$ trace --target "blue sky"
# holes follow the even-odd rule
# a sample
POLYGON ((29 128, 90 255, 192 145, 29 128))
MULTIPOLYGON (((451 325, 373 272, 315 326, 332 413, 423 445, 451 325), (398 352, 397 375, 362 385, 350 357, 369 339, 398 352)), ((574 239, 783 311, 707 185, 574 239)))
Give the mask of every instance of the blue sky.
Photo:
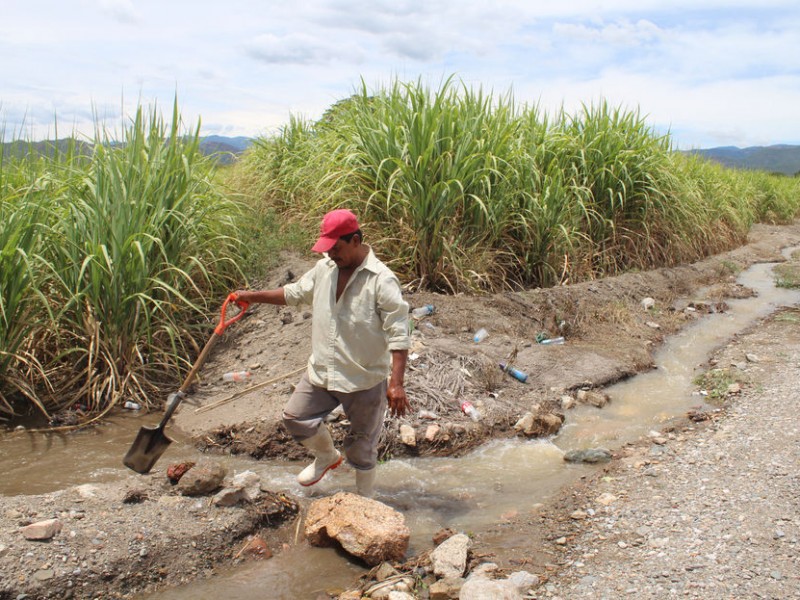
POLYGON ((502 95, 510 91, 518 104, 537 104, 545 110, 575 112, 581 105, 606 100, 613 106, 639 110, 656 131, 670 131, 678 148, 800 144, 800 4, 795 0, 724 1, 720 0, 536 0, 425 0, 306 0, 294 2, 259 0, 0 0, 0 125, 6 137, 51 138, 57 121, 59 138, 74 132, 91 137, 98 118, 113 132, 138 105, 157 106, 168 116, 176 93, 184 121, 191 127, 201 118, 203 135, 253 136, 274 134, 293 114, 315 119, 334 102, 350 95, 362 79, 373 90, 398 78, 405 81, 421 80, 434 87, 452 73, 469 86, 502 95))

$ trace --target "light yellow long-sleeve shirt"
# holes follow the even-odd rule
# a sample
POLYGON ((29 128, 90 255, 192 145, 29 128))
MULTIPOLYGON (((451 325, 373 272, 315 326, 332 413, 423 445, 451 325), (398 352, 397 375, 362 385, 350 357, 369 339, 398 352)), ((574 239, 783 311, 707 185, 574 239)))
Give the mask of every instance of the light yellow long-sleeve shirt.
POLYGON ((307 373, 312 384, 332 391, 351 392, 372 388, 389 376, 391 362, 390 351, 408 349, 410 345, 408 330, 408 304, 403 300, 399 281, 392 271, 378 259, 370 248, 369 254, 351 276, 337 303, 336 292, 339 271, 334 262, 327 258, 322 259, 296 282, 284 286, 285 300, 290 307, 305 304, 311 305, 313 311, 312 334, 312 353, 309 359, 307 373))

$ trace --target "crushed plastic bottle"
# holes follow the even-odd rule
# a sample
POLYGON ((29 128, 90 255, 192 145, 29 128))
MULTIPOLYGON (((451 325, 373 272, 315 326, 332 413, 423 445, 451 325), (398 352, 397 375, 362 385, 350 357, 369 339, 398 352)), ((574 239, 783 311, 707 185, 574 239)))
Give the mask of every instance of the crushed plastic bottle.
POLYGON ((471 402, 467 401, 463 401, 461 405, 461 410, 475 422, 479 421, 481 417, 480 413, 471 402))
POLYGON ((505 362, 500 362, 499 366, 502 370, 521 382, 525 383, 527 381, 528 375, 524 372, 520 370, 513 367, 508 366, 505 362))
POLYGON ((132 401, 126 401, 123 406, 127 409, 132 410, 140 410, 141 406, 137 403, 132 401))
POLYGON ((234 382, 243 381, 249 379, 253 374, 249 371, 245 370, 243 371, 239 371, 229 372, 222 375, 223 381, 230 382, 234 382))
POLYGON ((477 331, 476 331, 473 337, 473 340, 475 343, 479 343, 485 339, 488 335, 488 331, 484 328, 481 328, 477 331))
POLYGON ((557 337, 555 338, 550 338, 539 341, 539 344, 544 345, 557 345, 562 344, 566 341, 564 337, 557 337))
POLYGON ((434 310, 434 305, 429 304, 421 307, 416 308, 411 311, 411 315, 415 318, 421 318, 433 314, 434 310))

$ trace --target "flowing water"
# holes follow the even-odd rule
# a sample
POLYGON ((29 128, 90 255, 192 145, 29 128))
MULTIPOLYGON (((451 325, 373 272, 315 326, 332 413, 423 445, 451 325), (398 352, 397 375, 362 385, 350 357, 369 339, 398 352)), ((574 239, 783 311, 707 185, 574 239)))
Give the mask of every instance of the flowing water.
MULTIPOLYGON (((597 467, 564 463, 565 450, 603 447, 615 450, 695 408, 704 406, 703 397, 696 394, 693 380, 710 353, 738 333, 778 307, 800 303, 800 292, 773 287, 772 264, 757 264, 741 274, 739 282, 758 291, 758 297, 729 301, 729 312, 704 316, 667 341, 655 355, 656 369, 606 389, 613 401, 602 410, 582 405, 568 412, 563 430, 553 440, 506 440, 490 442, 461 458, 395 459, 378 467, 378 499, 402 511, 412 532, 410 553, 428 550, 432 534, 443 527, 466 531, 482 529, 507 517, 532 510, 562 487, 597 467)), ((19 434, 0 437, 0 471, 7 474, 0 483, 1 494, 40 493, 80 483, 108 481, 128 474, 119 461, 141 424, 134 416, 122 416, 96 431, 61 437, 19 434)), ((270 560, 238 567, 206 580, 147 596, 151 600, 213 599, 226 595, 242 600, 270 598, 315 598, 320 591, 348 588, 364 569, 331 549, 313 549, 302 543, 279 552, 270 560)), ((230 457, 229 471, 251 469, 260 474, 267 488, 296 494, 328 495, 339 490, 354 491, 354 474, 346 468, 337 469, 310 492, 296 484, 294 477, 301 467, 291 468, 284 462, 257 462, 230 457)), ((486 540, 501 551, 525 543, 509 531, 486 540)), ((170 461, 196 458, 196 451, 177 440, 170 449, 170 461)))

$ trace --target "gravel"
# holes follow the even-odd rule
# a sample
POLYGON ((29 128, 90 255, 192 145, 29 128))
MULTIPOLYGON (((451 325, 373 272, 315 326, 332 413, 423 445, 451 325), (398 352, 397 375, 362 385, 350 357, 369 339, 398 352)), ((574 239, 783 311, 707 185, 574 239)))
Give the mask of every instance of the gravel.
POLYGON ((564 521, 572 533, 553 542, 560 551, 560 565, 537 592, 537 597, 557 599, 586 598, 602 599, 687 597, 708 599, 751 598, 800 598, 800 512, 800 477, 796 469, 800 461, 800 376, 800 341, 795 320, 778 317, 765 322, 718 353, 713 362, 720 367, 737 364, 747 380, 738 394, 728 397, 722 410, 707 422, 685 425, 626 448, 614 466, 598 474, 574 497, 579 498, 564 521))

